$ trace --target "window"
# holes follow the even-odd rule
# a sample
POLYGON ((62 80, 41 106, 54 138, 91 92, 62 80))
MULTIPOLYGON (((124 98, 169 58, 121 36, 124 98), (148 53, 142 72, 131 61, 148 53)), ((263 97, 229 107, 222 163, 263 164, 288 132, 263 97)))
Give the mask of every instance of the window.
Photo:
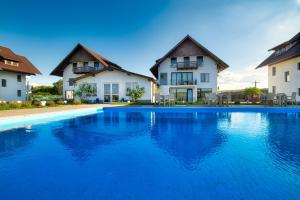
POLYGON ((192 85, 193 83, 193 73, 191 72, 172 72, 171 75, 171 85, 192 85))
POLYGON ((203 63, 203 56, 197 56, 197 64, 200 65, 203 63))
POLYGON ((167 73, 160 73, 160 85, 167 85, 167 73))
POLYGON ((15 66, 19 66, 19 63, 17 62, 6 60, 4 60, 4 63, 7 65, 15 66))
POLYGON ((272 67, 272 76, 276 76, 276 67, 272 67))
POLYGON ((176 57, 172 57, 171 60, 171 66, 176 66, 177 62, 177 58, 176 57))
POLYGON ((291 72, 287 71, 285 73, 285 82, 289 82, 290 80, 290 73, 291 72))
POLYGON ((99 68, 99 62, 94 62, 94 66, 95 68, 99 68))
POLYGON ((188 63, 190 60, 190 58, 188 57, 184 57, 184 63, 188 63))
POLYGON ((212 88, 197 88, 197 100, 200 101, 204 99, 205 98, 205 94, 213 93, 212 92, 212 88))
POLYGON ((21 97, 21 90, 17 90, 17 96, 20 97, 21 97))
POLYGON ((298 64, 298 68, 297 66, 298 70, 300 70, 300 61, 298 64))
POLYGON ((298 88, 298 94, 300 97, 300 88, 298 88))
POLYGON ((2 79, 2 87, 6 87, 7 84, 6 79, 2 79))
POLYGON ((88 66, 88 62, 83 62, 83 66, 86 67, 88 66))
POLYGON ((77 63, 73 63, 72 65, 73 67, 73 71, 76 67, 77 69, 77 63))
POLYGON ((73 78, 69 78, 69 82, 68 80, 69 84, 69 86, 74 86, 74 83, 73 78))
POLYGON ((209 73, 202 73, 201 72, 200 77, 201 82, 209 82, 209 73))
POLYGON ((110 102, 119 101, 119 84, 115 83, 107 83, 105 84, 104 85, 104 102, 110 102))
POLYGON ((138 83, 136 82, 126 82, 126 96, 129 96, 129 89, 135 89, 138 85, 138 83))
POLYGON ((17 75, 17 81, 20 82, 22 81, 21 75, 17 75))
POLYGON ((272 93, 275 94, 276 94, 276 86, 272 86, 272 93))
POLYGON ((65 98, 68 100, 70 100, 74 98, 74 94, 73 90, 66 90, 65 93, 65 98))

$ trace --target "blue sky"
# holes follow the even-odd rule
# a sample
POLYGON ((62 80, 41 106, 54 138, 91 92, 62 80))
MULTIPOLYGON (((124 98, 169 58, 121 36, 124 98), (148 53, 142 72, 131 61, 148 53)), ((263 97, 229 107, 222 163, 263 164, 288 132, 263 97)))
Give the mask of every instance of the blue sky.
POLYGON ((67 54, 78 42, 82 43, 105 57, 129 70, 147 75, 151 75, 149 68, 154 64, 155 60, 161 57, 188 33, 231 66, 220 74, 219 79, 220 89, 235 89, 249 86, 256 80, 260 82, 259 87, 266 87, 266 69, 254 70, 255 66, 269 54, 268 49, 288 39, 300 31, 300 0, 275 0, 269 1, 257 0, 247 1, 211 0, 207 1, 193 0, 182 1, 158 0, 140 1, 136 0, 120 1, 115 0, 109 1, 78 0, 62 1, 9 0, 0 3, 2 8, 0 15, 0 45, 8 47, 17 53, 26 56, 42 71, 43 75, 29 78, 31 82, 37 84, 50 84, 60 77, 48 76, 51 71, 67 54))

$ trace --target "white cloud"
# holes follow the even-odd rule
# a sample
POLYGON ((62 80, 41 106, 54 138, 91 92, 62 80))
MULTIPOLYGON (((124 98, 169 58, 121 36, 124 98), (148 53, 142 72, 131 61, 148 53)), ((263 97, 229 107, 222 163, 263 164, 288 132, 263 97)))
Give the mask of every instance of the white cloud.
POLYGON ((234 71, 229 69, 225 71, 220 73, 218 79, 218 85, 220 90, 229 90, 242 89, 246 87, 249 87, 254 86, 254 82, 257 81, 257 87, 262 88, 266 88, 268 87, 267 80, 267 68, 255 69, 255 66, 258 66, 256 65, 252 65, 242 70, 234 71))

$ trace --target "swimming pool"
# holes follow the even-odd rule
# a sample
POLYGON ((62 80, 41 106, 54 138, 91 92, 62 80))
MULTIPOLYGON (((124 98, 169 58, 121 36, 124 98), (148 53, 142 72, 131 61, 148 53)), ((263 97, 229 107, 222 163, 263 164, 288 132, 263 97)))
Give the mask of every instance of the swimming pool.
POLYGON ((232 110, 214 110, 188 109, 125 109, 111 108, 99 113, 75 118, 32 125, 0 132, 0 199, 41 199, 45 200, 62 199, 166 199, 246 199, 300 199, 300 113, 296 110, 273 110, 273 112, 266 110, 232 110))

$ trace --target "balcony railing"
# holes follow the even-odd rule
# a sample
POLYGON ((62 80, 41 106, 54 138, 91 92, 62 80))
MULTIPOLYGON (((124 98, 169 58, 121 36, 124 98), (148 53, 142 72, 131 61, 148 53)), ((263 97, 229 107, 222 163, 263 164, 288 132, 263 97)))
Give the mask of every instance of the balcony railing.
POLYGON ((172 86, 177 85, 197 85, 197 80, 195 79, 191 80, 160 80, 160 85, 174 85, 172 86))
POLYGON ((83 67, 74 67, 73 69, 73 73, 77 74, 86 73, 98 71, 102 68, 99 67, 85 66, 81 66, 83 67))
POLYGON ((176 67, 178 69, 176 70, 193 69, 198 69, 199 66, 201 66, 202 62, 194 61, 186 61, 182 62, 177 62, 173 64, 172 63, 172 67, 176 67))

